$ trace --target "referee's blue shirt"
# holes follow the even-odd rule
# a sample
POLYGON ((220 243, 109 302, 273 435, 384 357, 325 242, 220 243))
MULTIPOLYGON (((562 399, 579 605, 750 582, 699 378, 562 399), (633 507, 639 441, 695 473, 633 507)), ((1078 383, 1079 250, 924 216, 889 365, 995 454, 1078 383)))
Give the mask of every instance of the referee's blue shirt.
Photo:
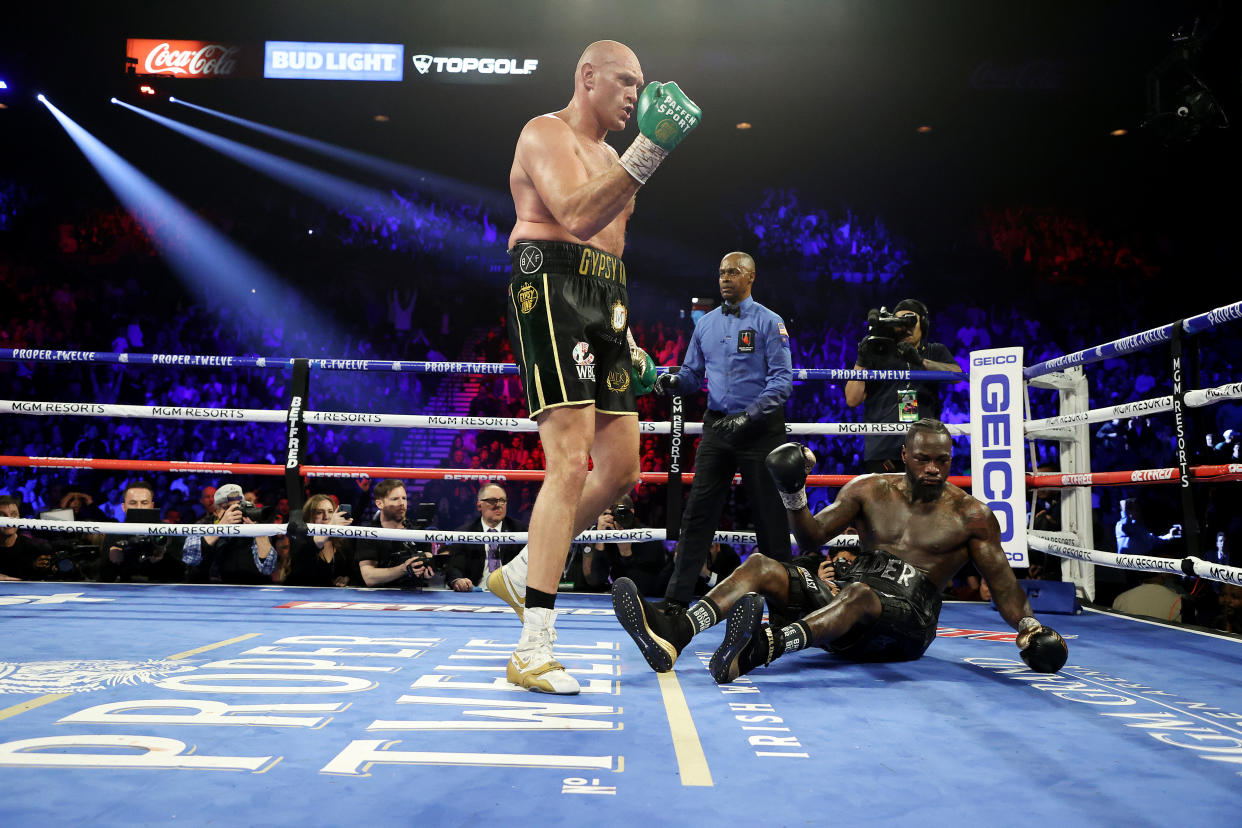
POLYGON ((676 387, 679 393, 688 394, 698 390, 706 378, 709 410, 732 414, 745 410, 751 419, 757 419, 783 408, 792 391, 793 374, 788 333, 780 316, 748 297, 738 305, 740 316, 724 315, 719 307, 702 316, 696 325, 684 362, 677 376, 676 387))

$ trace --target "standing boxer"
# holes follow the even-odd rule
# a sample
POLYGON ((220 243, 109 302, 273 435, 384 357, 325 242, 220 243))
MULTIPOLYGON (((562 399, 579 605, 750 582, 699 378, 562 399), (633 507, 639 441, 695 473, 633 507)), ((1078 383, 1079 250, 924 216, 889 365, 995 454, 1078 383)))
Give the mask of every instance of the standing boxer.
POLYGON ((518 219, 508 239, 513 269, 507 312, 509 338, 517 359, 530 416, 537 421, 546 460, 545 478, 531 515, 528 548, 489 577, 489 589, 511 605, 523 620, 523 634, 506 668, 509 682, 540 692, 575 695, 580 686, 553 657, 555 596, 572 537, 592 525, 603 509, 631 490, 639 478, 638 427, 635 397, 655 383, 655 365, 629 334, 626 271, 621 259, 627 221, 633 211, 635 194, 668 154, 699 124, 701 110, 673 83, 644 83, 639 60, 628 47, 610 40, 589 45, 576 64, 574 94, 565 109, 531 119, 520 133, 509 179, 518 219), (605 140, 608 132, 623 129, 633 117, 641 133, 620 157, 605 140))
POLYGON ((829 586, 806 570, 755 554, 683 616, 666 616, 641 599, 631 605, 617 607, 617 617, 655 671, 667 671, 692 637, 727 615, 725 638, 708 665, 715 682, 725 684, 784 654, 817 644, 848 660, 877 662, 919 659, 935 637, 943 589, 966 560, 971 560, 990 585, 1000 615, 1019 632, 1016 641, 1023 659, 1034 671, 1055 672, 1064 665, 1068 650, 1062 636, 1035 620, 1025 593, 1004 557, 997 518, 987 506, 947 481, 953 443, 946 427, 937 420, 921 419, 910 426, 903 449, 904 474, 866 474, 845 484, 832 504, 813 517, 807 506, 805 483, 815 457, 798 443, 785 443, 770 454, 766 462, 780 492, 801 551, 814 551, 849 525, 859 529, 860 553, 844 575, 846 583, 834 597, 829 586), (765 597, 769 603, 771 626, 762 624, 765 597))

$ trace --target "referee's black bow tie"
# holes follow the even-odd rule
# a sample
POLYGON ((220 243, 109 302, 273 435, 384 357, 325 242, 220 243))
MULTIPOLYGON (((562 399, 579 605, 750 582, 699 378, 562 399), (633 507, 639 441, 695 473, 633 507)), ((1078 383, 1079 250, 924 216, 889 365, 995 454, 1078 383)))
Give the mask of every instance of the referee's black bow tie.
POLYGON ((725 304, 721 308, 723 315, 731 315, 740 317, 740 306, 725 304))

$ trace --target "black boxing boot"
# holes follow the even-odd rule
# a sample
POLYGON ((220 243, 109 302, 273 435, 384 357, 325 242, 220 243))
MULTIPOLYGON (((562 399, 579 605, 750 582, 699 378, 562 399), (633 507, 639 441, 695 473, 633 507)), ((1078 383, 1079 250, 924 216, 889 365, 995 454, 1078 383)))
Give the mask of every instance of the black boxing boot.
POLYGON ((662 606, 645 601, 633 581, 623 577, 615 581, 611 589, 615 614, 618 621, 635 642, 650 667, 657 672, 669 672, 680 653, 693 637, 693 627, 684 609, 678 605, 666 603, 662 606))
POLYGON ((749 672, 757 666, 766 665, 777 655, 774 633, 771 627, 762 623, 764 604, 763 597, 755 593, 747 593, 734 606, 728 614, 724 639, 709 661, 709 671, 717 684, 728 683, 749 672))

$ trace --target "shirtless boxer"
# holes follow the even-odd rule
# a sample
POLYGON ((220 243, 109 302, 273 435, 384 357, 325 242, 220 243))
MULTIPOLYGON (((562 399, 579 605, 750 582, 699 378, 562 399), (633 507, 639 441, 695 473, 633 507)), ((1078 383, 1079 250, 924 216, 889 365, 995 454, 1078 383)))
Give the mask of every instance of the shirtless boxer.
POLYGON ((911 424, 902 451, 905 473, 863 475, 846 484, 833 503, 813 517, 806 505, 805 483, 815 456, 801 444, 787 443, 770 452, 766 463, 784 500, 800 550, 815 550, 850 525, 858 529, 861 552, 850 567, 838 596, 808 571, 755 554, 679 618, 664 615, 640 599, 616 604, 617 616, 655 671, 667 671, 693 636, 727 616, 725 637, 708 666, 717 683, 726 683, 789 652, 817 645, 849 660, 877 662, 919 659, 935 637, 942 591, 965 561, 971 560, 990 585, 1001 616, 1020 633, 1015 640, 1025 663, 1038 672, 1057 672, 1067 659, 1067 646, 1059 634, 1035 620, 1025 593, 1018 583, 1000 545, 1000 527, 991 509, 947 481, 953 443, 946 427, 937 420, 923 419, 911 424), (765 597, 769 603, 770 625, 762 624, 765 597))
POLYGON ((580 685, 553 657, 555 596, 573 536, 593 525, 600 512, 632 489, 639 477, 638 430, 635 396, 655 384, 655 365, 629 334, 626 271, 621 261, 627 220, 633 212, 635 194, 669 152, 697 126, 702 113, 674 83, 645 83, 638 59, 629 48, 612 40, 590 44, 576 64, 574 96, 564 109, 529 120, 519 137, 509 180, 518 219, 509 237, 512 268, 507 314, 510 343, 516 355, 530 416, 537 421, 546 460, 545 478, 531 515, 528 547, 489 577, 488 588, 512 606, 524 622, 521 638, 506 670, 510 682, 542 693, 575 694, 580 685), (608 132, 623 129, 634 118, 641 133, 621 156, 604 140, 608 132))

